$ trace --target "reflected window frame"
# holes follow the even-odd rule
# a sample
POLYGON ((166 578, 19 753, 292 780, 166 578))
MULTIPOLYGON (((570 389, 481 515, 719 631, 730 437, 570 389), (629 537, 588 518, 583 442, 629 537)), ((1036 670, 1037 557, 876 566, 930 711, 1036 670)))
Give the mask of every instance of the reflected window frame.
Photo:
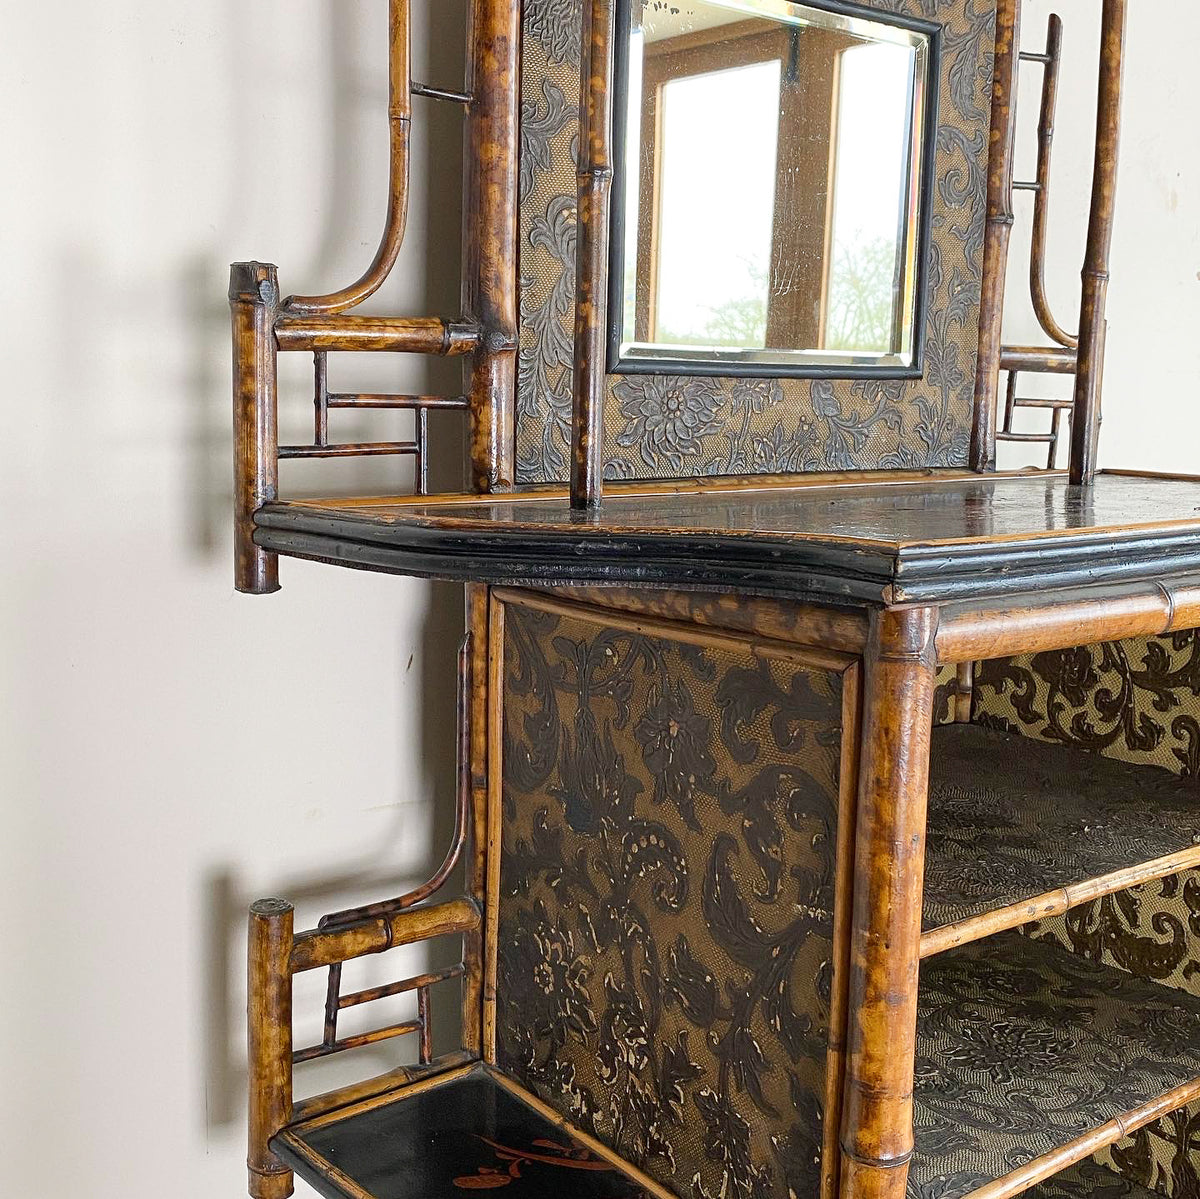
MULTIPOLYGON (((796 0, 803 6, 848 19, 889 26, 925 38, 924 124, 919 147, 918 217, 915 240, 915 279, 912 300, 912 350, 910 361, 872 361, 886 356, 867 352, 856 357, 849 351, 812 351, 825 361, 803 360, 797 356, 807 351, 770 349, 749 352, 718 348, 698 349, 682 355, 675 346, 658 351, 640 341, 638 356, 622 354, 626 344, 625 331, 626 237, 640 237, 636 214, 632 228, 627 220, 628 140, 633 10, 638 0, 615 0, 612 206, 608 271, 608 373, 616 375, 664 375, 726 377, 837 379, 915 379, 923 377, 928 305, 928 284, 939 111, 943 24, 841 0, 796 0)), ((758 17, 770 20, 772 0, 764 0, 758 17)))

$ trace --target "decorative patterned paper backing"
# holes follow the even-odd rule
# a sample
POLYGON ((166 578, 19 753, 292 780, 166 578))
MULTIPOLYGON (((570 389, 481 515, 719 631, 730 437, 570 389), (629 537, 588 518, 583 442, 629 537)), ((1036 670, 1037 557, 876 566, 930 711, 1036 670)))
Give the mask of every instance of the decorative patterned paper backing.
MULTIPOLYGON (((649 375, 609 377, 605 444, 607 478, 697 477, 749 473, 793 473, 825 470, 960 467, 967 464, 978 341, 996 0, 859 0, 871 8, 939 21, 944 27, 928 285, 923 379, 915 380, 704 379, 649 375)), ((520 145, 520 362, 516 406, 516 465, 521 483, 563 481, 568 472, 575 278, 576 163, 582 0, 525 0, 520 145)))
POLYGON ((747 643, 722 638, 704 645, 507 603, 503 637, 503 838, 500 886, 497 1057, 502 1067, 557 1110, 686 1199, 775 1199, 818 1195, 821 1179, 828 1031, 833 973, 833 916, 844 679, 839 672, 792 657, 756 654, 747 643))
MULTIPOLYGON (((1065 744, 1131 762, 1160 766, 1186 778, 1200 780, 1200 632, 1194 630, 980 663, 975 674, 974 720, 989 726, 1065 744)), ((1026 934, 1056 942, 1080 954, 1200 996, 1200 870, 1191 870, 1088 903, 1061 916, 1027 926, 1026 934)), ((1096 1156, 1098 1160, 1140 1183, 1177 1199, 1200 1198, 1200 1105, 1192 1105, 1146 1127, 1096 1156)))

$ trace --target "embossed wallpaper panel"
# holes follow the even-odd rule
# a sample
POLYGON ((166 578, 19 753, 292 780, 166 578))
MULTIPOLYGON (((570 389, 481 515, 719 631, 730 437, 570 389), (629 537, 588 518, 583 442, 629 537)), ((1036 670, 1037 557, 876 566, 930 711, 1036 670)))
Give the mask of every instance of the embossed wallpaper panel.
POLYGON ((790 1193, 816 1199, 837 1163, 825 1159, 827 1060, 834 978, 834 911, 844 710, 855 711, 854 673, 790 653, 770 653, 734 638, 676 638, 668 626, 642 626, 616 616, 601 622, 558 609, 509 604, 503 607, 503 823, 498 942, 497 1061, 545 1101, 686 1199, 785 1199, 790 1193))
MULTIPOLYGON (((868 7, 937 21, 944 26, 929 272, 929 306, 924 345, 925 376, 918 380, 703 379, 662 376, 610 376, 605 439, 606 475, 612 478, 654 478, 838 470, 965 466, 967 462, 978 336, 996 0, 861 0, 868 7)), ((525 0, 520 147, 520 364, 516 408, 517 478, 524 483, 562 481, 567 477, 575 275, 575 176, 582 0, 525 0)))

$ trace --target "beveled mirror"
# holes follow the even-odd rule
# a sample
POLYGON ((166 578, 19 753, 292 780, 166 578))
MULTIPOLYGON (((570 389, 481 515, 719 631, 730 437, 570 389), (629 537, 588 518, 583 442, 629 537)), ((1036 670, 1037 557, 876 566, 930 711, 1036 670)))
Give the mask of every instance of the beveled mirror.
POLYGON ((619 0, 616 17, 613 217, 609 315, 609 369, 617 373, 913 377, 918 374, 936 120, 938 25, 840 3, 795 3, 790 0, 619 0))

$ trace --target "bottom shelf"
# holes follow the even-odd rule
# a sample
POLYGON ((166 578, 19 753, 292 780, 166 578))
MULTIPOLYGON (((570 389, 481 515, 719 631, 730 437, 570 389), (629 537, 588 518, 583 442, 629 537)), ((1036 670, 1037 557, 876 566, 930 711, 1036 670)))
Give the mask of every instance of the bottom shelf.
POLYGON ((641 1185, 625 1171, 595 1153, 577 1137, 516 1096, 480 1066, 323 1116, 283 1131, 271 1144, 277 1155, 326 1199, 461 1199, 471 1191, 505 1188, 505 1199, 650 1199, 641 1185))
MULTIPOLYGON (((921 968, 914 1119, 917 1145, 908 1173, 909 1199, 1002 1199, 1025 1192, 1039 1199, 1152 1199, 1151 1193, 1084 1159, 1138 1127, 1200 1096, 1200 1000, 1012 932, 933 956, 921 968)), ((466 1191, 504 1189, 507 1199, 645 1199, 666 1192, 499 1074, 478 1064, 413 1084, 395 1092, 288 1127, 271 1142, 278 1156, 327 1199, 451 1199, 466 1191)), ((675 1194, 690 1196, 690 1179, 677 1179, 675 1194)))

